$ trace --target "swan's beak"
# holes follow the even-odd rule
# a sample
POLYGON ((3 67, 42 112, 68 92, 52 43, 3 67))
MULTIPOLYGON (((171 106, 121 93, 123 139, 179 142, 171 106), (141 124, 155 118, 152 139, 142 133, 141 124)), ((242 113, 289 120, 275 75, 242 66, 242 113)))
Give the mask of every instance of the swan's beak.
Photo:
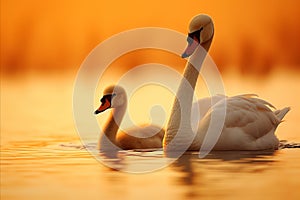
POLYGON ((99 112, 102 112, 97 109, 94 113, 95 115, 101 113, 99 112))
POLYGON ((102 103, 100 107, 94 112, 94 114, 98 114, 106 110, 111 107, 111 104, 109 100, 105 98, 105 99, 102 103))
POLYGON ((184 58, 186 58, 192 55, 196 49, 198 47, 199 43, 197 40, 193 39, 191 43, 190 41, 186 49, 182 55, 181 57, 184 58))

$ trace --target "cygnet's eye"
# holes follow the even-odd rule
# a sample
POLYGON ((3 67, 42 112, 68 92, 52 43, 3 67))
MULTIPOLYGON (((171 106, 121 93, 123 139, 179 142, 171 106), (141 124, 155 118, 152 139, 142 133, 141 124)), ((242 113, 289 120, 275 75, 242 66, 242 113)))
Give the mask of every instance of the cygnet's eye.
POLYGON ((107 99, 110 103, 113 96, 113 94, 106 94, 108 95, 104 95, 101 99, 100 102, 103 103, 105 103, 106 99, 107 99))
POLYGON ((104 103, 105 102, 105 98, 103 96, 100 100, 101 103, 104 103))

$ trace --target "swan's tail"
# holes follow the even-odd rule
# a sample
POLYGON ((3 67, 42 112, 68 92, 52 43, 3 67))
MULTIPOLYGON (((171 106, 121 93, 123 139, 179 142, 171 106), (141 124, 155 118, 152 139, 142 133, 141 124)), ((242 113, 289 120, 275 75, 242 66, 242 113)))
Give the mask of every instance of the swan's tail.
POLYGON ((281 122, 282 120, 287 113, 288 112, 290 111, 290 107, 286 107, 280 110, 276 110, 274 113, 281 122))

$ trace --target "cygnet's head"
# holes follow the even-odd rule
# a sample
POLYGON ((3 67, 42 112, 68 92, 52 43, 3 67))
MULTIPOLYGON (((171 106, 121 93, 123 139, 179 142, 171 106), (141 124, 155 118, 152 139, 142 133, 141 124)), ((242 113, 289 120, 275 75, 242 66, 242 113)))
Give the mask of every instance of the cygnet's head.
POLYGON ((93 113, 96 114, 97 114, 102 112, 110 108, 116 108, 122 106, 127 102, 127 98, 125 90, 120 86, 114 85, 113 85, 106 88, 103 93, 103 97, 100 100, 101 104, 99 108, 93 113))
POLYGON ((201 14, 194 17, 193 17, 189 24, 189 32, 187 40, 188 44, 188 46, 182 55, 183 59, 184 58, 191 56, 198 46, 200 43, 200 45, 205 43, 213 38, 214 31, 214 27, 213 22, 209 15, 201 14))

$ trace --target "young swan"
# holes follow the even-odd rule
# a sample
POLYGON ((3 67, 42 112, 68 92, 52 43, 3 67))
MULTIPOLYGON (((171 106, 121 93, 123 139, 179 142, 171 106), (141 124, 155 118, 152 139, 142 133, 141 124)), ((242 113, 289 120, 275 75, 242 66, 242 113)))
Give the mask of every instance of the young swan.
MULTIPOLYGON (((224 111, 226 111, 225 121, 220 131, 220 137, 214 139, 216 143, 212 150, 253 150, 278 149, 279 141, 274 133, 277 127, 290 109, 287 107, 280 110, 270 110, 275 107, 267 102, 252 95, 242 95, 230 97, 218 98, 213 97, 218 101, 208 109, 202 119, 197 121, 198 129, 194 132, 191 123, 191 111, 193 94, 201 66, 211 44, 214 34, 214 27, 212 19, 207 15, 200 14, 194 17, 191 21, 189 27, 188 47, 182 55, 183 58, 190 57, 186 65, 183 76, 184 78, 180 83, 172 109, 163 143, 165 151, 175 151, 183 149, 192 150, 199 150, 204 143, 204 139, 210 126, 211 119, 214 118, 216 122, 221 122, 224 118, 224 111), (205 50, 203 52, 200 46, 205 50)), ((200 104, 204 101, 199 101, 200 104)))
POLYGON ((103 130, 104 134, 100 136, 99 144, 101 150, 105 145, 107 146, 108 141, 105 139, 108 138, 112 144, 120 148, 125 150, 132 149, 137 149, 162 148, 162 142, 164 135, 164 130, 158 126, 152 125, 147 125, 142 127, 134 128, 124 131, 118 131, 127 107, 127 96, 125 91, 122 87, 118 86, 109 86, 104 90, 103 95, 101 99, 101 106, 93 113, 97 114, 111 108, 112 110, 109 118, 103 130))

